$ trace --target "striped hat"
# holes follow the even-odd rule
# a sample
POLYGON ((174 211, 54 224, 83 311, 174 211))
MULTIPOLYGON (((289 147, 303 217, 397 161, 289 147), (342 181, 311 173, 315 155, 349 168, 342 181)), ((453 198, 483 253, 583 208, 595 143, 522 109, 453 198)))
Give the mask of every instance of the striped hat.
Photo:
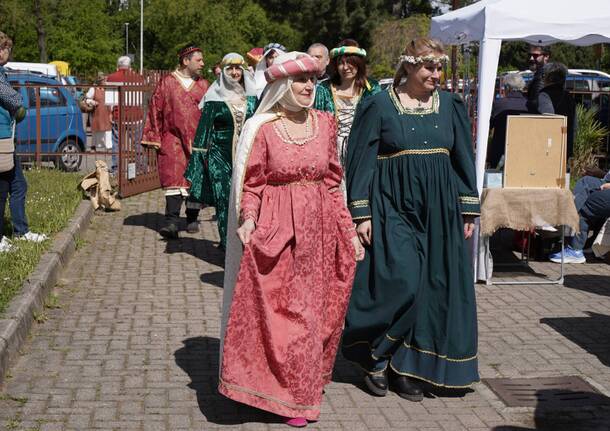
POLYGON ((282 78, 299 75, 305 73, 310 73, 317 74, 319 71, 319 66, 318 61, 308 55, 304 54, 295 59, 286 61, 280 64, 274 64, 265 70, 264 74, 267 82, 270 83, 282 78))
POLYGON ((333 58, 344 55, 355 55, 363 57, 368 56, 365 49, 353 46, 340 46, 342 47, 333 48, 330 52, 330 58, 333 58))

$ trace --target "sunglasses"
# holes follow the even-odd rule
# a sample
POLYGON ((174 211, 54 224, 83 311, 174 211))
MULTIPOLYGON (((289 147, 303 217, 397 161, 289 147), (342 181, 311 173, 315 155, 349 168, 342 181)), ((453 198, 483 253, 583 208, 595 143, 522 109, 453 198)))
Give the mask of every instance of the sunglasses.
POLYGON ((533 58, 536 60, 538 57, 546 55, 542 53, 529 53, 528 56, 529 56, 528 58, 532 57, 533 58))

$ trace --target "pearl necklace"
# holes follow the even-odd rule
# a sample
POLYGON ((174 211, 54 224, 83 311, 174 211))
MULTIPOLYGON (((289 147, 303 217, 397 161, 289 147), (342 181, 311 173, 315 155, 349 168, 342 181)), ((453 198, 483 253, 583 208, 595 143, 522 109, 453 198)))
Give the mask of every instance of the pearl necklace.
POLYGON ((301 146, 308 142, 312 138, 311 134, 311 130, 310 119, 309 111, 307 111, 307 116, 305 122, 305 136, 301 138, 294 138, 289 132, 285 119, 285 115, 280 115, 280 123, 285 136, 287 139, 288 143, 296 145, 301 146))

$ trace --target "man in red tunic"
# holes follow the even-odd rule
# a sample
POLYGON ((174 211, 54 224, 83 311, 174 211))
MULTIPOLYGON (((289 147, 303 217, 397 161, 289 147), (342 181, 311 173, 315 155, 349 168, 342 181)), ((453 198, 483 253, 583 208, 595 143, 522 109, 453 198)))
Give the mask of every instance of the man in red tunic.
POLYGON ((123 139, 126 141, 121 143, 121 148, 126 149, 129 147, 129 143, 134 144, 133 140, 139 140, 142 132, 142 124, 144 113, 142 106, 142 92, 137 90, 137 86, 144 86, 144 80, 142 76, 131 69, 131 58, 127 56, 120 56, 117 61, 117 70, 106 77, 106 84, 120 86, 124 86, 122 106, 119 106, 119 98, 117 88, 110 88, 106 90, 105 99, 108 95, 106 102, 107 106, 112 109, 112 122, 111 126, 112 148, 112 165, 110 171, 115 173, 120 171, 119 158, 120 123, 122 120, 124 130, 123 139), (120 109, 124 110, 123 114, 120 109), (131 141, 128 137, 132 137, 131 141))
MULTIPOLYGON (((158 231, 162 236, 169 239, 178 237, 178 224, 182 203, 188 196, 189 182, 183 177, 192 151, 192 145, 201 114, 198 106, 210 84, 199 75, 204 63, 201 49, 191 44, 179 51, 179 67, 173 72, 160 80, 150 101, 142 143, 157 149, 158 170, 161 184, 165 191, 166 205, 166 225, 158 231)), ((199 212, 200 204, 187 201, 186 215, 187 219, 187 231, 192 234, 199 230, 197 219, 199 212)))

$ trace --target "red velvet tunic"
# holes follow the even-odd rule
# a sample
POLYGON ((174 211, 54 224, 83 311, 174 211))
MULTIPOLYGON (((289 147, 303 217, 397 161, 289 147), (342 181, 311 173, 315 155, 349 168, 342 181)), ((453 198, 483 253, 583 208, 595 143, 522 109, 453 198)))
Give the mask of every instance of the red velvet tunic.
POLYGON ((158 168, 162 188, 189 188, 189 182, 183 177, 191 153, 192 145, 201 114, 198 105, 210 85, 205 79, 199 79, 193 82, 189 88, 185 88, 179 80, 174 76, 174 72, 160 80, 150 101, 143 137, 142 144, 157 148, 158 168))
POLYGON ((231 399, 287 417, 304 417, 313 421, 319 417, 323 386, 330 380, 352 285, 355 267, 354 250, 351 240, 356 234, 339 188, 343 174, 337 158, 335 119, 330 114, 312 110, 316 136, 302 146, 286 142, 277 127, 278 121, 264 124, 259 130, 252 147, 246 170, 241 205, 241 217, 256 219, 256 227, 251 240, 245 247, 231 304, 225 338, 219 391, 231 399))

